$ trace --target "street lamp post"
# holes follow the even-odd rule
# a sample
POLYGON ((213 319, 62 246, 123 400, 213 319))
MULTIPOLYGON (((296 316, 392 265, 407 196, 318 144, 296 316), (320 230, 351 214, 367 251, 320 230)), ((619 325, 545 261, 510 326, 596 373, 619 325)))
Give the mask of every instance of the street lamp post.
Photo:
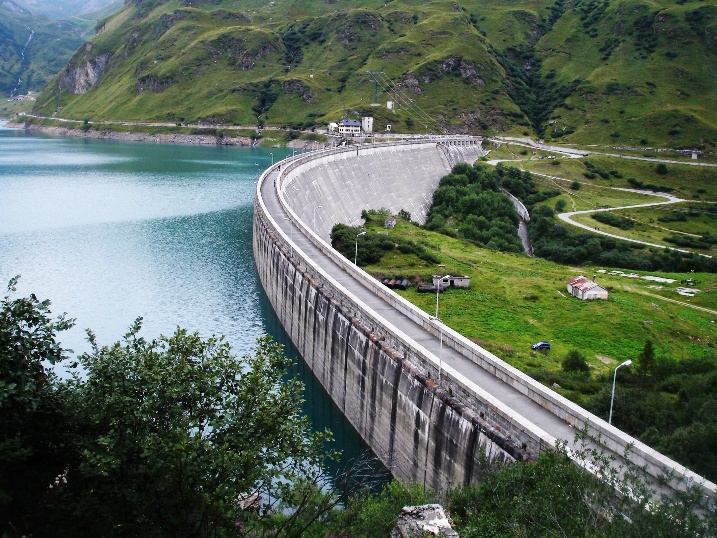
POLYGON ((271 164, 273 167, 274 161, 274 159, 273 152, 270 152, 271 158, 271 164))
POLYGON ((633 363, 630 359, 622 363, 615 368, 614 372, 614 376, 612 390, 610 410, 608 423, 611 424, 613 409, 614 398, 616 381, 617 370, 623 366, 629 366, 633 363))
POLYGON ((316 210, 322 208, 322 207, 323 206, 319 205, 315 207, 313 211, 313 231, 316 232, 316 210))
POLYGON ((437 320, 439 317, 439 294, 441 286, 441 283, 446 276, 448 276, 449 275, 444 275, 439 278, 437 283, 436 284, 436 307, 435 316, 437 320))
POLYGON ((439 342, 440 340, 439 349, 439 363, 438 382, 440 383, 442 375, 442 357, 443 337, 442 324, 442 320, 436 316, 429 316, 431 320, 436 321, 439 331, 439 342))
POLYGON ((357 251, 358 237, 366 234, 366 231, 363 231, 356 235, 355 242, 355 250, 354 265, 357 265, 357 251))

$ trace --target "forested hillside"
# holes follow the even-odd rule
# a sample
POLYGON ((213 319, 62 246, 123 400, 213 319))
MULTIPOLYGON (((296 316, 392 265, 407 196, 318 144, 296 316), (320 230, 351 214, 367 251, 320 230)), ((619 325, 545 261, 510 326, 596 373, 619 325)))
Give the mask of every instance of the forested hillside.
POLYGON ((279 125, 300 128, 370 112, 379 131, 389 125, 401 132, 505 133, 545 137, 563 143, 575 142, 667 146, 713 146, 717 140, 717 85, 712 68, 717 58, 717 7, 697 0, 615 0, 459 1, 413 2, 409 0, 351 0, 344 2, 308 0, 277 0, 273 2, 214 0, 131 0, 114 16, 97 24, 96 33, 45 91, 38 110, 51 116, 59 106, 63 116, 78 118, 279 125), (386 107, 387 100, 396 103, 395 112, 386 107))

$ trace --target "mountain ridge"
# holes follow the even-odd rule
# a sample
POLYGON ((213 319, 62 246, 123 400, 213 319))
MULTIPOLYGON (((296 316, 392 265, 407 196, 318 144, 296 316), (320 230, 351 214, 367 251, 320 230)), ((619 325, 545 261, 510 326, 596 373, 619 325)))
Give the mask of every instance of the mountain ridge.
POLYGON ((637 0, 557 0, 418 3, 410 0, 362 1, 276 0, 268 4, 222 0, 128 0, 120 11, 97 24, 95 33, 43 92, 36 110, 50 116, 60 107, 64 116, 73 118, 142 120, 269 125, 306 129, 345 117, 374 116, 377 129, 407 132, 440 132, 534 136, 567 143, 600 143, 711 148, 717 143, 717 80, 709 68, 717 49, 717 7, 697 1, 637 0))

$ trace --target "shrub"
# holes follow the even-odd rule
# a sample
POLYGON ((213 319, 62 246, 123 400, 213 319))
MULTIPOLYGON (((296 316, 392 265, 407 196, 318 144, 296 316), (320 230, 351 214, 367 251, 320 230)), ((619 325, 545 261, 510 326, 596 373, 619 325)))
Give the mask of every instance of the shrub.
POLYGON ((590 368, 584 356, 577 350, 571 350, 566 355, 561 364, 563 371, 584 374, 589 374, 590 368))
POLYGON ((633 220, 626 217, 622 217, 610 212, 601 212, 590 215, 593 219, 605 224, 619 228, 623 230, 628 230, 633 228, 635 224, 633 220))

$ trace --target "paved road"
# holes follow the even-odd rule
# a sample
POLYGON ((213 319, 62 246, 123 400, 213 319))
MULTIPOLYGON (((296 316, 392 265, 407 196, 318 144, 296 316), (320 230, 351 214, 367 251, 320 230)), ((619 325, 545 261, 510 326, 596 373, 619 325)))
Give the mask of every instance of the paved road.
POLYGON ((441 347, 439 338, 427 332, 421 327, 378 297, 352 277, 314 245, 287 217, 281 206, 273 185, 278 173, 274 170, 262 184, 261 193, 269 213, 283 230, 305 254, 342 286, 384 319, 391 320, 392 325, 442 360, 444 367, 449 367, 461 374, 507 406, 556 439, 563 439, 572 444, 576 431, 566 422, 544 409, 524 395, 487 372, 456 351, 445 346, 441 347))
MULTIPOLYGON (((394 308, 372 292, 314 245, 290 219, 281 206, 275 187, 278 172, 274 169, 268 173, 261 186, 261 195, 267 210, 277 224, 295 244, 295 248, 303 253, 305 258, 314 263, 330 276, 337 284, 361 301, 379 317, 391 321, 386 323, 388 329, 397 332, 402 332, 440 360, 446 372, 452 370, 465 378, 499 402, 556 440, 566 440, 571 447, 577 432, 570 424, 539 405, 523 394, 494 376, 453 349, 441 345, 439 338, 429 333, 402 313, 394 308)), ((611 452, 602 445, 590 444, 599 451, 616 459, 614 465, 619 465, 623 460, 623 454, 611 452)), ((708 483, 709 487, 714 489, 714 484, 708 483)), ((662 487, 658 487, 658 491, 665 492, 662 487)))
MULTIPOLYGON (((475 384, 494 398, 555 439, 566 440, 571 447, 578 432, 568 423, 539 405, 523 394, 486 371, 453 349, 441 345, 439 338, 427 332, 420 326, 395 309, 357 281, 314 245, 288 217, 280 205, 278 196, 273 186, 279 173, 272 171, 261 186, 261 193, 267 209, 277 224, 304 254, 343 287, 385 320, 391 320, 391 324, 441 360, 444 371, 454 370, 475 384)), ((614 456, 617 462, 622 461, 622 454, 612 453, 601 447, 594 446, 601 449, 608 455, 614 456)))

